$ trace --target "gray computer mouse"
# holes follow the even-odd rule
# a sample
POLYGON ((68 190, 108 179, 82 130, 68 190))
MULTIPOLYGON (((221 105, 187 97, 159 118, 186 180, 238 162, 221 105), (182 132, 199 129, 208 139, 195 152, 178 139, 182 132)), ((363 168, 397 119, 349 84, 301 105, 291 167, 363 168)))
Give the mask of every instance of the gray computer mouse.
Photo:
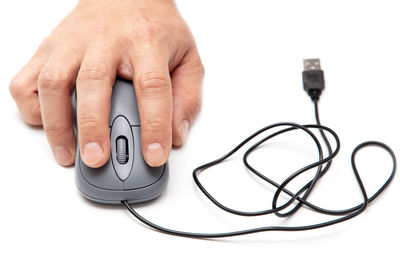
MULTIPOLYGON (((112 93, 110 119, 109 121, 111 144, 110 158, 105 165, 99 168, 91 168, 85 165, 81 157, 78 143, 75 164, 76 183, 81 193, 87 198, 95 202, 111 204, 121 204, 121 201, 127 200, 131 203, 136 203, 151 200, 159 196, 163 191, 167 184, 169 175, 168 164, 158 167, 150 167, 143 159, 141 147, 141 141, 140 122, 134 87, 132 82, 123 80, 117 78, 114 84, 112 93)), ((74 94, 72 98, 74 110, 76 110, 76 98, 74 94)))

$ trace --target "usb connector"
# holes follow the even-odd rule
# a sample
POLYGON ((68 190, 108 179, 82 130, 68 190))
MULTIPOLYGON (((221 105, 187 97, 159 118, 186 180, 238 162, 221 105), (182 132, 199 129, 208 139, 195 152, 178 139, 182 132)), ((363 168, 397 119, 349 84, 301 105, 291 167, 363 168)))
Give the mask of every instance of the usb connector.
POLYGON ((303 74, 303 82, 304 90, 306 91, 313 101, 318 101, 321 94, 325 87, 324 74, 324 73, 321 68, 320 60, 318 59, 307 59, 303 60, 304 69, 303 74))
POLYGON ((304 67, 304 71, 318 70, 322 70, 321 69, 320 59, 304 59, 303 62, 304 67))

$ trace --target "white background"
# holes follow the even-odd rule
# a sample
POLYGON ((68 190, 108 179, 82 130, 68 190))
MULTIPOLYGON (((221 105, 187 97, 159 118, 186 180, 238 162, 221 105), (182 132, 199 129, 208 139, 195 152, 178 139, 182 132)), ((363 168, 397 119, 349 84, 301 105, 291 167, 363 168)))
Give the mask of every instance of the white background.
MULTIPOLYGON (((251 133, 266 125, 281 121, 313 123, 312 103, 302 89, 301 75, 303 58, 320 57, 326 76, 327 88, 321 99, 321 114, 323 123, 335 129, 342 138, 341 152, 330 173, 319 183, 309 200, 328 208, 346 208, 360 203, 361 196, 350 167, 350 153, 355 146, 364 140, 375 139, 388 143, 400 155, 399 99, 400 73, 400 21, 398 1, 338 0, 334 1, 320 0, 255 1, 209 0, 196 1, 182 0, 177 3, 194 34, 206 69, 203 111, 192 129, 184 148, 173 150, 170 159, 170 181, 167 189, 158 200, 138 208, 142 214, 161 225, 177 229, 197 231, 220 231, 267 225, 300 225, 330 219, 303 209, 291 219, 282 219, 271 216, 259 218, 241 218, 217 210, 196 188, 191 177, 192 168, 222 155, 251 133)), ((15 0, 0 2, 1 33, 0 50, 1 167, 0 182, 0 266, 207 266, 240 266, 244 265, 283 266, 352 266, 398 266, 400 182, 396 178, 386 192, 363 214, 355 219, 330 228, 298 233, 269 233, 218 240, 196 240, 164 235, 151 230, 137 222, 124 208, 93 204, 81 197, 75 186, 73 168, 62 168, 54 161, 42 129, 25 126, 7 90, 11 77, 26 63, 41 41, 73 7, 75 1, 15 0)), ((205 184, 223 203, 239 209, 254 210, 270 207, 273 190, 247 173, 239 156, 224 165, 203 173, 201 177, 205 184)), ((317 158, 309 139, 299 134, 277 139, 251 157, 253 164, 279 181, 301 166, 317 158)), ((389 173, 391 167, 388 155, 376 149, 368 149, 358 157, 368 193, 372 193, 389 173)))

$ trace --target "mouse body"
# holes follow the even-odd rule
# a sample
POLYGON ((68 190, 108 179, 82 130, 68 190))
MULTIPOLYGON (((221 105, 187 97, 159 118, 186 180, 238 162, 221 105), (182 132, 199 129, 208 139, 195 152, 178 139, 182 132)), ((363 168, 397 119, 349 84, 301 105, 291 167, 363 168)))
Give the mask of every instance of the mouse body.
MULTIPOLYGON (((158 197, 166 187, 169 176, 168 164, 158 167, 151 167, 143 160, 141 145, 141 131, 140 122, 134 87, 132 82, 117 78, 113 87, 109 125, 110 129, 110 144, 111 146, 110 157, 106 164, 99 168, 91 168, 85 165, 81 157, 78 143, 77 148, 75 164, 75 175, 77 187, 84 197, 96 202, 110 204, 121 204, 121 201, 128 201, 132 203, 144 202, 158 197)), ((73 96, 73 107, 76 112, 76 96, 73 96)), ((76 123, 75 124, 75 130, 77 130, 76 123)))

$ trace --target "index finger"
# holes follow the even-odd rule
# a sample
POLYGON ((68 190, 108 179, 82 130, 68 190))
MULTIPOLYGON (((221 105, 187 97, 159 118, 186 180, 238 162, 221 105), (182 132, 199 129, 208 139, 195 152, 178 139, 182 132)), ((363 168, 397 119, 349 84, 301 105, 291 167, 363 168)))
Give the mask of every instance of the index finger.
POLYGON ((110 150, 109 122, 112 87, 116 74, 116 61, 111 54, 106 51, 99 50, 95 48, 89 48, 87 53, 84 58, 77 79, 77 114, 79 141, 81 155, 85 164, 91 167, 99 167, 105 164, 109 158, 110 150))

